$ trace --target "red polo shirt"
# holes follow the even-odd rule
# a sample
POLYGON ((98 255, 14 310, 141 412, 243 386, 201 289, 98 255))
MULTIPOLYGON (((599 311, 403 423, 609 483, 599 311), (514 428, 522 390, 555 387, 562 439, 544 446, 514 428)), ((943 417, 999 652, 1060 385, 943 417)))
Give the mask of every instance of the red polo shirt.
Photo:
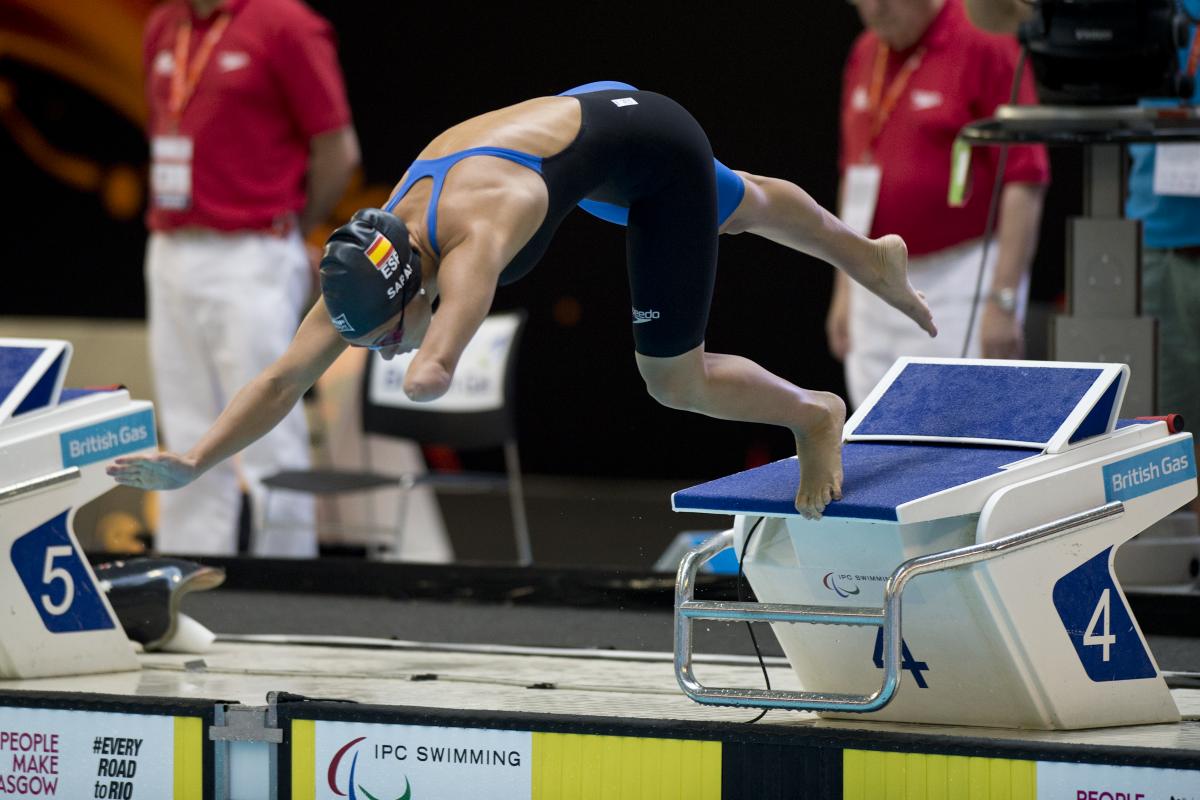
MULTIPOLYGON (((877 139, 871 143, 872 111, 869 98, 879 39, 867 30, 854 43, 843 74, 840 170, 871 157, 881 168, 881 185, 871 236, 900 233, 913 256, 928 254, 983 236, 991 191, 998 167, 999 147, 975 147, 972 152, 971 173, 964 207, 951 208, 947 200, 953 142, 965 123, 992 116, 997 106, 1008 102, 1019 48, 1014 39, 981 32, 970 23, 959 0, 947 0, 918 43, 902 53, 889 52, 882 82, 884 98, 912 53, 923 48, 923 56, 884 123, 877 139)), ((1003 182, 1048 183, 1048 159, 1043 146, 1010 146, 1003 182)), ((1037 103, 1031 71, 1026 64, 1018 97, 1022 104, 1037 103)))
POLYGON ((331 26, 299 0, 227 0, 205 19, 199 19, 185 0, 173 0, 155 9, 147 24, 143 45, 150 136, 176 132, 193 140, 190 207, 179 211, 150 206, 146 222, 153 231, 196 226, 220 230, 265 229, 305 206, 309 147, 312 136, 347 126, 351 120, 331 26), (188 59, 193 65, 201 60, 204 37, 224 12, 230 18, 199 73, 194 90, 176 124, 169 107, 178 30, 191 20, 188 59))

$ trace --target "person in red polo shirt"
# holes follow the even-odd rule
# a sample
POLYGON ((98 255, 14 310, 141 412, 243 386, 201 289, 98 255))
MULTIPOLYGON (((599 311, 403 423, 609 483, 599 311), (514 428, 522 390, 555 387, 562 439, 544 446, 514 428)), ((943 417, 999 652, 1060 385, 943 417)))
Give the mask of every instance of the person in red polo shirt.
MULTIPOLYGON (((144 54, 151 154, 151 196, 147 219, 150 234, 146 257, 150 351, 162 436, 169 447, 190 447, 210 427, 233 394, 285 351, 312 296, 313 276, 303 234, 328 216, 358 164, 359 153, 330 25, 298 0, 170 0, 153 11, 145 29, 144 54)), ((269 435, 242 452, 239 472, 231 463, 213 470, 184 490, 163 495, 156 541, 159 552, 235 553, 241 481, 249 488, 256 525, 262 511, 260 478, 282 469, 307 467, 309 458, 306 425, 299 407, 269 435)), ((255 536, 261 554, 304 556, 316 553, 313 504, 297 499, 272 510, 272 530, 255 536)))
MULTIPOLYGON (((859 406, 899 355, 960 357, 974 305, 990 198, 999 163, 999 148, 978 148, 972 153, 971 173, 964 205, 952 207, 948 202, 952 146, 963 125, 992 115, 997 106, 1009 102, 1018 50, 1013 39, 985 33, 969 23, 960 0, 854 0, 866 30, 855 41, 844 69, 841 120, 841 216, 864 235, 900 234, 908 245, 910 280, 924 294, 942 332, 936 339, 911 335, 908 322, 839 272, 827 322, 830 349, 845 365, 850 403, 859 406)), ((968 356, 1014 358, 1023 356, 1023 323, 1030 267, 1036 247, 1044 189, 1049 177, 1048 158, 1040 146, 1009 147, 996 235, 990 246, 968 356)), ((1020 83, 1019 103, 1037 102, 1028 70, 1020 83)))

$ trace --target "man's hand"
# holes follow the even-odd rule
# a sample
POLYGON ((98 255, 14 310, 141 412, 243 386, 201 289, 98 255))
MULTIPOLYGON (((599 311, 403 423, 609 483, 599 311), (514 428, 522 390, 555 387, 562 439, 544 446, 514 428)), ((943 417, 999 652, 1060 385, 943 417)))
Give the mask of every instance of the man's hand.
POLYGON ((1024 356, 1025 346, 1023 328, 1016 314, 1002 310, 991 303, 985 303, 980 320, 981 350, 984 358, 1018 359, 1024 356))
POLYGON ((123 456, 118 458, 106 469, 106 473, 120 484, 148 490, 167 490, 179 488, 192 482, 201 474, 193 460, 187 457, 165 451, 149 455, 123 456))

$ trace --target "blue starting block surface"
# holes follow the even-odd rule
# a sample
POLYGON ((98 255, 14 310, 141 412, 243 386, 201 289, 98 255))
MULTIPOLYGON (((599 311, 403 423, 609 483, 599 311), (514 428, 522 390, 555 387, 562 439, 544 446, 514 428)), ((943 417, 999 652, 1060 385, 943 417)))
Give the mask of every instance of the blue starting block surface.
POLYGON ((0 424, 13 417, 56 405, 59 401, 71 352, 67 342, 49 340, 2 339, 0 343, 0 424))
MULTIPOLYGON (((824 516, 898 521, 897 508, 907 502, 998 473, 1004 465, 1036 455, 1041 451, 1027 448, 875 442, 847 443, 843 448, 844 498, 827 505, 824 516)), ((799 470, 796 458, 789 458, 676 492, 672 497, 673 510, 718 513, 780 516, 796 514, 795 495, 799 485, 799 470)))
POLYGON ((1076 442, 1111 431, 1116 420, 1128 374, 1125 365, 1073 364, 1048 362, 929 359, 899 359, 847 424, 846 439, 852 441, 880 440, 1002 444, 1037 448, 1056 453, 1076 442))
MULTIPOLYGON (((1032 448, 949 444, 909 444, 894 442, 851 442, 843 446, 844 497, 826 507, 824 514, 829 517, 898 521, 897 508, 904 503, 998 473, 1007 465, 1040 454, 1040 450, 1032 448)), ((799 469, 796 458, 788 458, 675 492, 672 499, 674 511, 775 516, 796 514, 794 500, 799 484, 799 469)), ((1116 428, 1152 423, 1151 420, 1123 419, 1118 421, 1116 428)))
MULTIPOLYGON (((1044 453, 1063 452, 1076 442, 1113 432, 1129 373, 1126 365, 991 360, 900 358, 845 425, 843 453, 843 499, 826 506, 825 516, 898 522, 898 508, 906 503, 994 475, 1006 465, 1044 453)), ((794 505, 800 471, 793 457, 674 493, 674 510, 775 516, 796 514, 794 505)))

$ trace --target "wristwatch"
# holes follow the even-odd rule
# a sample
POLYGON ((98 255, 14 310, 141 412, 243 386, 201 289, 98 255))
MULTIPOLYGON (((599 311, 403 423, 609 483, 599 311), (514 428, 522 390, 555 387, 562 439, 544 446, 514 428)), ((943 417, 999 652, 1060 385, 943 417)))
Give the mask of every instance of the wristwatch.
POLYGON ((988 295, 988 300, 1000 310, 1008 314, 1012 314, 1016 312, 1017 300, 1016 291, 1011 288, 1005 287, 1003 288, 995 289, 988 295))

